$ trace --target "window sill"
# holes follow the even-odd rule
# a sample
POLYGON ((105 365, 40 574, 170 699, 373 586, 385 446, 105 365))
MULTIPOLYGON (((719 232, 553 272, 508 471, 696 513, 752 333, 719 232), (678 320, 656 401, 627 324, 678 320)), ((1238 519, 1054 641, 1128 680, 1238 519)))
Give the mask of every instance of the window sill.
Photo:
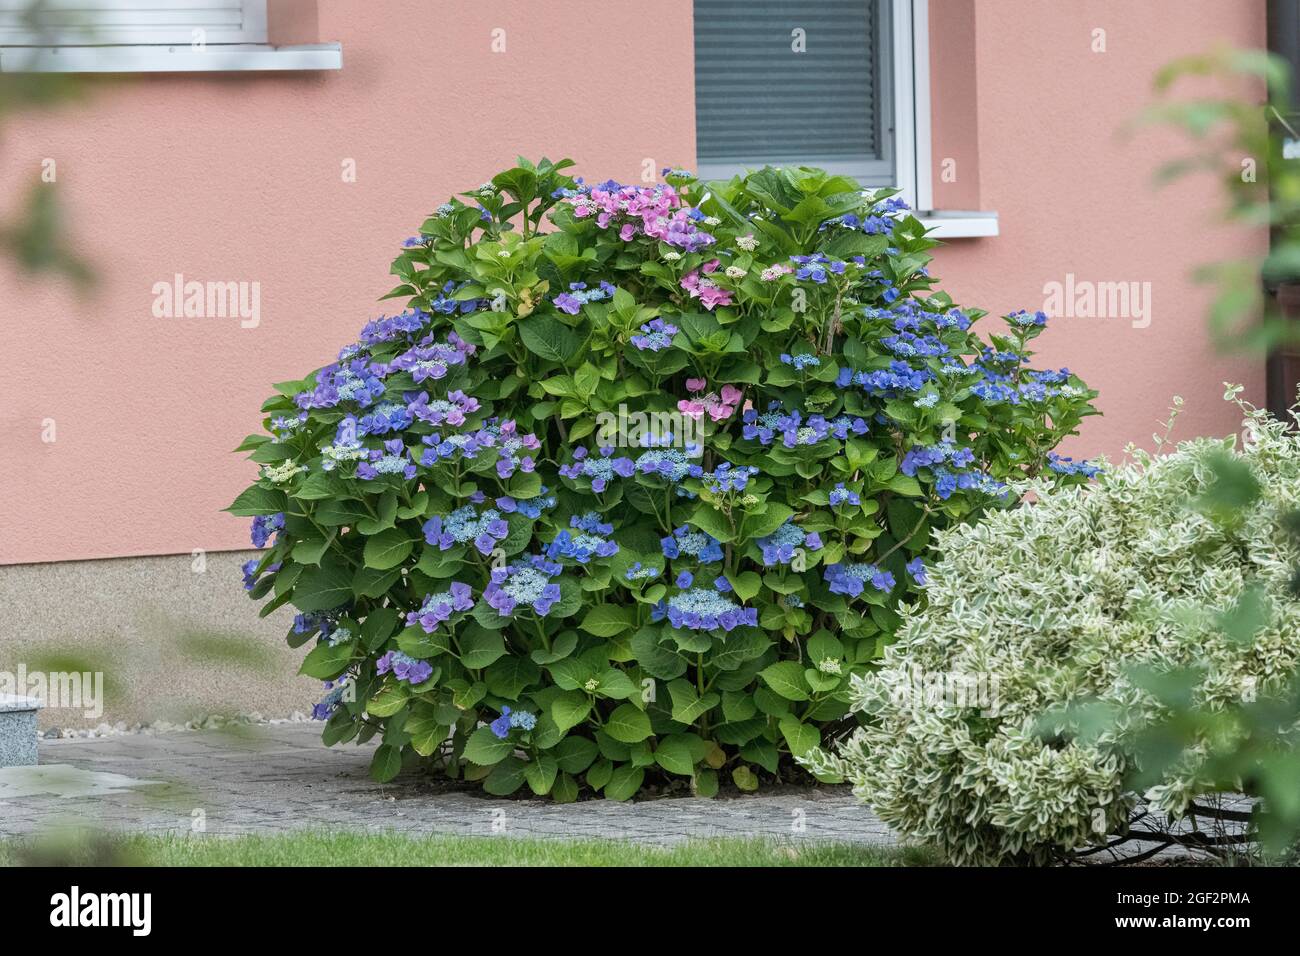
POLYGON ((109 73, 339 70, 342 66, 341 43, 277 46, 261 44, 221 44, 199 48, 183 45, 145 46, 0 47, 0 73, 109 73))
POLYGON ((998 213, 991 211, 956 211, 942 210, 918 214, 917 217, 930 231, 927 236, 941 239, 987 237, 999 235, 998 213))

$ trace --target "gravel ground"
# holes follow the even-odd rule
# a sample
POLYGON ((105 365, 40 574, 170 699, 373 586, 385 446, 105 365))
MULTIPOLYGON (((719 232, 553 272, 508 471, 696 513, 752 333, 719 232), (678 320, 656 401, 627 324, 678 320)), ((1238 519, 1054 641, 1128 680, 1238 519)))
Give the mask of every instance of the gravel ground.
POLYGON ((669 798, 620 803, 596 799, 562 806, 547 801, 491 798, 477 790, 451 789, 410 774, 382 787, 367 776, 372 745, 326 748, 320 743, 318 723, 294 720, 259 723, 247 720, 217 721, 219 728, 185 733, 164 732, 160 724, 136 729, 111 727, 40 741, 41 767, 0 769, 0 836, 29 836, 68 824, 109 830, 157 833, 270 834, 299 829, 342 829, 428 834, 617 838, 664 846, 699 837, 760 837, 896 845, 896 837, 844 788, 780 788, 751 795, 713 799, 669 798))

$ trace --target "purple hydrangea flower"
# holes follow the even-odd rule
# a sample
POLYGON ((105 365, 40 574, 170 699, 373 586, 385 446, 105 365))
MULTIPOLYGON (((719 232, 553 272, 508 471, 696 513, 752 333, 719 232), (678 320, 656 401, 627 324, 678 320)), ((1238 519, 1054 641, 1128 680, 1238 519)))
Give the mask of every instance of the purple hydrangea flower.
POLYGON ((427 633, 433 633, 438 625, 450 619, 454 613, 472 610, 474 603, 470 586, 459 582, 453 582, 447 591, 426 595, 419 610, 407 614, 406 619, 408 626, 418 625, 427 633))
POLYGON ((412 685, 422 684, 432 676, 433 669, 431 664, 426 661, 413 658, 399 651, 389 651, 378 660, 376 664, 377 673, 383 675, 391 672, 399 681, 404 681, 412 685))
POLYGON ((539 616, 546 616, 561 597, 561 589, 551 580, 563 571, 562 565, 550 561, 541 555, 530 555, 523 560, 491 572, 491 579, 483 593, 484 600, 503 617, 512 617, 520 605, 528 606, 539 616))
POLYGON ((472 542, 478 551, 485 556, 490 555, 498 542, 503 541, 509 534, 509 525, 495 509, 489 509, 480 514, 473 505, 465 505, 445 517, 435 516, 424 523, 423 530, 426 542, 431 545, 437 545, 443 552, 457 545, 472 542))
POLYGON ((599 494, 605 491, 609 484, 615 477, 626 478, 631 477, 635 472, 635 465, 630 458, 614 455, 614 448, 606 446, 600 449, 600 457, 592 457, 585 446, 578 446, 573 451, 573 461, 559 468, 559 475, 573 480, 584 478, 590 481, 592 491, 599 494))
POLYGON ((270 515, 260 515, 253 517, 251 525, 251 541, 254 547, 259 549, 265 547, 272 536, 284 528, 285 522, 285 516, 283 512, 270 515))

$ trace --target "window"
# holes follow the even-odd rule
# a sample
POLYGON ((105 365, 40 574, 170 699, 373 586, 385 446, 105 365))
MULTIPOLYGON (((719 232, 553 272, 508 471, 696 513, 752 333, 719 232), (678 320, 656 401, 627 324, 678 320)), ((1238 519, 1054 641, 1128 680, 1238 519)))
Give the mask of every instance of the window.
POLYGON ((0 71, 98 72, 103 71, 294 69, 337 69, 342 65, 339 44, 271 46, 268 28, 268 0, 0 0, 0 71))
POLYGON ((0 0, 0 44, 7 46, 31 46, 267 43, 267 0, 202 0, 193 3, 182 0, 48 0, 34 5, 28 0, 0 0))
POLYGON ((694 0, 697 161, 702 178, 726 178, 746 168, 795 163, 817 166, 855 178, 867 186, 894 186, 939 237, 997 235, 997 213, 931 212, 929 136, 929 59, 928 0, 694 0))
POLYGON ((729 175, 745 167, 799 162, 852 176, 869 185, 891 185, 895 182, 890 5, 886 0, 817 0, 816 4, 786 0, 695 0, 697 154, 701 176, 729 175))

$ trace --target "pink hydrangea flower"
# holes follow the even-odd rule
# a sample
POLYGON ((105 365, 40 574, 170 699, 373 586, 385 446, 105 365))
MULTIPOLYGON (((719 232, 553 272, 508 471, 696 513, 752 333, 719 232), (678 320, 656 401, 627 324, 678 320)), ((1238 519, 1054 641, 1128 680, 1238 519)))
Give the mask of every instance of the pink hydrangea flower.
MULTIPOLYGON (((728 306, 732 304, 732 291, 718 287, 711 279, 701 277, 700 270, 695 270, 683 277, 680 282, 681 287, 689 292, 691 298, 697 298, 709 312, 717 306, 728 306)), ((702 268, 707 273, 713 271, 709 267, 717 268, 718 261, 714 260, 702 268)))

